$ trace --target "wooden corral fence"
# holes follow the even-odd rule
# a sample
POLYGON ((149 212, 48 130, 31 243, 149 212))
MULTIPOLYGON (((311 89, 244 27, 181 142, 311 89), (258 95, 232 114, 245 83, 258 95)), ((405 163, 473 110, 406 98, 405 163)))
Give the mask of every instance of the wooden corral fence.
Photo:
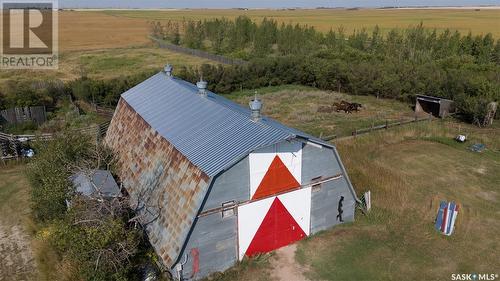
POLYGON ((111 109, 106 107, 98 106, 96 104, 95 109, 96 114, 102 117, 107 118, 111 120, 111 117, 112 119, 114 113, 114 109, 111 109))
POLYGON ((388 128, 419 122, 432 120, 432 115, 429 115, 429 117, 419 118, 415 117, 414 119, 397 121, 396 122, 392 121, 393 122, 386 120, 385 124, 377 125, 373 125, 372 127, 357 129, 352 132, 352 136, 369 133, 373 131, 384 129, 390 129, 388 128))
POLYGON ((432 115, 427 116, 429 117, 424 117, 420 118, 416 117, 414 119, 395 121, 391 121, 387 120, 382 124, 377 125, 373 124, 371 127, 356 129, 352 131, 351 135, 343 136, 334 135, 322 136, 320 137, 322 140, 329 141, 336 139, 345 138, 350 138, 355 137, 358 135, 364 134, 383 129, 387 129, 408 124, 424 121, 432 121, 432 115))
POLYGON ((9 124, 17 124, 32 121, 39 125, 45 122, 47 118, 46 110, 45 106, 33 106, 29 107, 18 107, 6 109, 0 111, 1 117, 3 120, 9 124))
MULTIPOLYGON (((7 134, 0 132, 0 159, 3 163, 5 160, 16 159, 21 157, 20 151, 23 144, 30 141, 43 141, 52 140, 55 136, 55 134, 48 133, 40 134, 29 134, 19 135, 7 134)), ((74 129, 73 131, 92 136, 97 138, 95 139, 102 139, 106 133, 110 123, 109 121, 103 123, 83 128, 74 129)))
POLYGON ((241 65, 246 64, 249 62, 239 59, 235 59, 229 58, 219 55, 213 54, 203 51, 189 48, 172 44, 154 37, 150 36, 150 39, 158 44, 159 47, 170 50, 175 52, 182 53, 198 57, 215 61, 221 63, 231 65, 241 65))

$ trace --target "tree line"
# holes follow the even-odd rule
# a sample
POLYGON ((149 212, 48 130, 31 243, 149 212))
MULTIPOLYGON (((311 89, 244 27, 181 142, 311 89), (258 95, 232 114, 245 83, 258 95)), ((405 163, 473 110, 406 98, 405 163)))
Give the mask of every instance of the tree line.
POLYGON ((222 18, 209 19, 203 21, 185 20, 179 23, 170 21, 164 24, 160 22, 151 23, 152 36, 194 49, 203 49, 217 53, 247 59, 272 55, 284 55, 311 54, 323 49, 338 52, 350 48, 377 55, 394 57, 400 60, 422 61, 439 59, 454 56, 472 56, 477 63, 500 62, 500 40, 495 41, 491 33, 473 36, 470 32, 464 36, 460 32, 447 29, 442 32, 426 29, 422 22, 415 26, 411 26, 406 29, 392 29, 384 36, 379 27, 375 26, 372 32, 368 33, 366 29, 355 30, 352 34, 347 34, 342 26, 335 30, 331 29, 326 33, 316 31, 314 27, 306 25, 279 23, 273 19, 264 18, 259 24, 246 16, 240 16, 233 20, 222 18))
MULTIPOLYGON (((200 68, 183 69, 180 76, 193 82, 201 75, 210 82, 211 89, 220 93, 226 93, 243 88, 248 89, 271 85, 292 84, 306 85, 328 90, 341 91, 357 95, 372 95, 409 101, 413 101, 417 94, 438 96, 455 100, 460 114, 467 121, 480 123, 486 113, 486 106, 489 102, 500 100, 500 40, 495 41, 492 35, 463 35, 456 31, 446 30, 442 32, 426 29, 423 23, 403 30, 393 29, 385 34, 376 26, 370 34, 364 28, 347 35, 342 27, 324 34, 307 25, 278 24, 275 20, 265 18, 258 24, 247 17, 241 16, 234 20, 222 19, 213 19, 201 21, 183 21, 181 25, 182 35, 176 43, 192 48, 201 49, 228 56, 251 60, 249 65, 227 67, 206 65, 200 68)), ((169 24, 163 27, 165 34, 170 34, 169 24)), ((159 36, 169 41, 169 36, 159 36)))
MULTIPOLYGON (((489 102, 500 100, 500 42, 494 40, 491 34, 473 36, 472 34, 462 35, 458 32, 429 30, 421 24, 402 30, 393 30, 383 35, 377 26, 370 35, 364 29, 348 35, 340 28, 325 34, 318 32, 312 27, 278 23, 272 19, 264 19, 258 24, 245 17, 239 17, 232 21, 227 19, 217 19, 202 21, 186 21, 179 23, 154 23, 152 29, 153 34, 171 42, 228 56, 250 59, 248 64, 239 66, 205 65, 198 67, 176 67, 174 74, 179 77, 194 82, 201 76, 208 81, 210 90, 226 95, 236 90, 256 88, 273 85, 296 84, 359 95, 372 95, 412 102, 418 93, 453 99, 461 116, 467 121, 480 123, 486 113, 486 106, 489 102)), ((60 97, 67 96, 109 106, 115 105, 121 93, 141 82, 158 70, 150 70, 141 73, 105 80, 91 78, 84 76, 69 82, 52 81, 10 80, 0 92, 0 109, 15 106, 41 105, 54 106, 60 97)))

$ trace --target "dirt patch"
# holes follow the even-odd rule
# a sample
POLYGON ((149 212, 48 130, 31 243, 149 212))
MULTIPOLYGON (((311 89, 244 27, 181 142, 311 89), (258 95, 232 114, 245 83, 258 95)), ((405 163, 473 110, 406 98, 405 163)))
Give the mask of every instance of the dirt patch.
POLYGON ((0 264, 0 281, 15 280, 34 280, 35 264, 29 238, 24 229, 17 225, 9 227, 0 222, 0 253, 1 257, 0 264))
POLYGON ((302 266, 295 261, 295 252, 297 248, 297 244, 291 244, 291 245, 278 249, 273 257, 271 261, 271 265, 273 269, 272 276, 272 280, 289 281, 305 281, 309 280, 304 276, 303 272, 306 271, 302 266))

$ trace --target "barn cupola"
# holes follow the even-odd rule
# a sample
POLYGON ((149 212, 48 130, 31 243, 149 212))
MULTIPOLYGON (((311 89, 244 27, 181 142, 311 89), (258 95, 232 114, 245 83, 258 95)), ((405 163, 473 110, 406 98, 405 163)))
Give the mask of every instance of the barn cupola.
POLYGON ((173 66, 170 64, 166 64, 164 68, 164 71, 167 76, 170 77, 172 76, 173 66))
POLYGON ((198 94, 203 97, 206 97, 207 95, 207 85, 208 83, 202 79, 199 79, 201 80, 197 82, 196 85, 198 89, 198 94))
POLYGON ((254 99, 249 102, 249 106, 251 110, 251 117, 253 121, 258 121, 261 119, 261 115, 262 103, 257 97, 257 95, 255 95, 254 99))

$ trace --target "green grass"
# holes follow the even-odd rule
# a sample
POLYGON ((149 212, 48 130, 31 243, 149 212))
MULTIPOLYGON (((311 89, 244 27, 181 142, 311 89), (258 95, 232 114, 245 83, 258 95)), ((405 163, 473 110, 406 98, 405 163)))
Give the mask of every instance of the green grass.
MULTIPOLYGON (((320 91, 314 88, 300 86, 288 85, 286 86, 279 86, 257 89, 257 93, 264 103, 263 110, 264 114, 279 120, 288 125, 297 128, 315 136, 328 136, 333 135, 342 136, 351 135, 353 130, 370 127, 376 125, 384 124, 386 120, 392 121, 413 119, 415 117, 410 104, 403 103, 395 100, 381 99, 371 96, 354 96, 340 93, 324 91, 320 91), (334 111, 330 113, 318 112, 320 106, 331 105, 342 100, 361 103, 364 107, 358 112, 350 114, 334 111)), ((244 106, 248 106, 248 102, 253 96, 255 91, 239 91, 225 96, 226 97, 244 106)))
POLYGON ((23 169, 19 166, 12 166, 12 164, 5 166, 3 166, 0 161, 0 211, 4 214, 10 214, 7 216, 2 216, 1 221, 10 225, 20 222, 26 225, 29 225, 31 221, 29 218, 30 209, 28 204, 29 198, 29 191, 26 179, 25 178, 23 169))
POLYGON ((338 142, 337 146, 358 194, 368 190, 372 191, 373 209, 368 216, 358 215, 355 223, 321 233, 300 243, 297 255, 298 260, 310 268, 306 275, 314 280, 448 280, 453 272, 495 272, 500 255, 500 244, 496 236, 500 229, 500 208, 498 202, 500 198, 500 152, 493 150, 500 140, 493 134, 484 134, 481 130, 470 127, 472 142, 460 145, 451 140, 458 130, 450 123, 437 121, 432 123, 427 122, 338 142), (443 236, 433 229, 433 223, 440 200, 453 200, 461 204, 455 232, 451 237, 443 236), (475 153, 468 150, 468 146, 475 141, 487 142, 491 149, 483 153, 475 153))

